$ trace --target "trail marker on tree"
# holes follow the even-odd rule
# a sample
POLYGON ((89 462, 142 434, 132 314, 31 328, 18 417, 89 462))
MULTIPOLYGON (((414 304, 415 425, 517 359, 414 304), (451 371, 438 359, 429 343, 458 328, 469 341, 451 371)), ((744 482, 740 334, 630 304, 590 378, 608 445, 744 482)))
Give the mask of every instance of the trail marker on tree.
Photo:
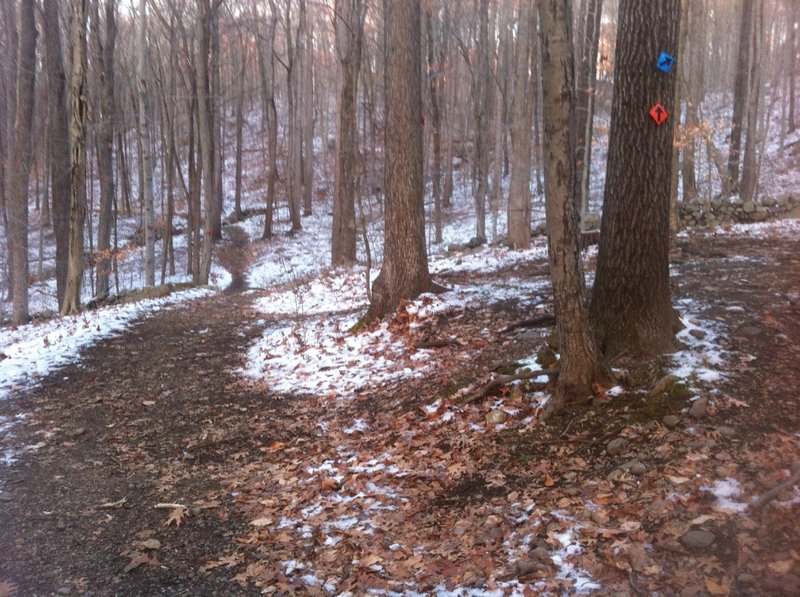
POLYGON ((662 71, 666 73, 670 72, 675 60, 674 56, 662 51, 659 56, 657 63, 657 68, 662 71))
POLYGON ((649 113, 650 115, 656 123, 659 126, 665 122, 669 116, 665 108, 659 103, 656 103, 651 109, 649 113))

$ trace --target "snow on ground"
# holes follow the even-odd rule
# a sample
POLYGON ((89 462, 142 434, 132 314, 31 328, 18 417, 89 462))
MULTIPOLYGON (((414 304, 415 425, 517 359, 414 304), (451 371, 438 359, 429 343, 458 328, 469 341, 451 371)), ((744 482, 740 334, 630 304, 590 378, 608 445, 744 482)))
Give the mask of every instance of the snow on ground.
POLYGON ((174 308, 184 302, 212 294, 210 289, 191 289, 161 298, 145 300, 135 303, 112 306, 94 311, 88 311, 76 316, 58 318, 42 323, 30 324, 6 330, 0 338, 0 399, 6 398, 13 391, 35 385, 39 379, 57 368, 78 360, 81 350, 97 340, 122 333, 136 320, 163 309, 174 308))

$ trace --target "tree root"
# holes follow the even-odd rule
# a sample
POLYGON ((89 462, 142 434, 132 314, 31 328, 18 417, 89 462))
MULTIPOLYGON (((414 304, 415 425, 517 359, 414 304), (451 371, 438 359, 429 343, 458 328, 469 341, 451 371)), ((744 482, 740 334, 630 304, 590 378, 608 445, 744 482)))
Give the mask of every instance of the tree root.
MULTIPOLYGON (((464 399, 463 402, 469 404, 480 400, 486 396, 499 386, 508 384, 516 381, 532 379, 543 375, 554 376, 558 374, 559 370, 557 367, 552 369, 544 370, 527 371, 515 374, 505 375, 498 376, 464 399)), ((543 389, 548 384, 542 383, 537 385, 537 389, 543 389)))
POLYGON ((779 494, 786 489, 790 489, 800 481, 800 469, 797 469, 787 480, 768 491, 750 505, 750 509, 759 510, 775 499, 776 499, 779 494))
POLYGON ((555 316, 551 314, 543 314, 543 315, 523 320, 510 324, 506 327, 500 330, 500 333, 507 333, 520 328, 537 327, 548 327, 556 324, 555 316))

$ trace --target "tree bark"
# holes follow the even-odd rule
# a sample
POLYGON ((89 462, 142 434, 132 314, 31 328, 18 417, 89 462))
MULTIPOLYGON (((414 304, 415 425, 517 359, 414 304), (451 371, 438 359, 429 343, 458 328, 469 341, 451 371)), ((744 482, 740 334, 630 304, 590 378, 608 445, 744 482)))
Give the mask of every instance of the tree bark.
POLYGON ((266 240, 272 238, 273 217, 275 201, 275 189, 278 176, 277 154, 278 144, 277 112, 274 94, 275 74, 274 42, 277 23, 277 17, 274 6, 271 1, 271 14, 267 36, 263 40, 258 52, 263 119, 268 152, 266 210, 262 239, 266 240))
POLYGON ((16 97, 13 152, 11 153, 12 167, 6 174, 10 188, 10 194, 7 205, 7 233, 10 246, 9 254, 11 269, 12 323, 16 325, 27 323, 29 316, 28 289, 29 275, 28 248, 28 191, 33 139, 32 135, 35 93, 36 47, 37 33, 34 14, 35 0, 22 0, 19 13, 18 48, 13 49, 17 54, 16 97))
POLYGON ((489 0, 479 0, 479 31, 477 56, 478 68, 474 81, 475 92, 473 100, 474 104, 476 133, 475 142, 475 173, 477 184, 477 190, 475 196, 476 224, 476 238, 480 241, 486 241, 486 205, 489 188, 489 156, 488 152, 489 136, 489 123, 493 81, 490 81, 491 72, 488 53, 490 44, 488 29, 489 21, 488 12, 489 0))
POLYGON ((98 257, 96 267, 97 286, 96 295, 101 298, 108 296, 111 265, 110 251, 111 246, 112 210, 114 198, 113 147, 114 137, 114 88, 115 84, 114 59, 117 30, 115 0, 107 0, 105 4, 105 37, 101 37, 99 21, 99 0, 94 1, 93 23, 95 46, 95 54, 99 69, 100 87, 99 113, 101 118, 97 128, 97 149, 98 171, 100 182, 100 201, 97 240, 97 249, 98 257))
POLYGON ((544 157, 546 212, 548 231, 549 260, 555 311, 560 341, 560 370, 555 394, 545 408, 544 418, 558 412, 571 401, 585 400, 591 393, 592 383, 606 381, 601 355, 592 335, 579 250, 579 219, 573 195, 578 187, 575 159, 575 99, 571 4, 570 0, 548 0, 539 4, 541 29, 544 136, 545 150, 544 157))
POLYGON ((356 236, 355 197, 358 190, 356 183, 358 166, 359 144, 357 125, 357 101, 358 81, 362 47, 362 29, 365 10, 362 0, 336 0, 334 13, 337 57, 339 66, 339 83, 337 103, 336 160, 334 179, 334 195, 331 246, 331 265, 336 266, 347 266, 356 263, 356 236))
POLYGON ((740 194, 743 201, 754 201, 756 197, 756 189, 758 180, 757 147, 757 128, 761 91, 761 72, 760 63, 763 10, 763 0, 758 0, 754 10, 751 49, 751 61, 749 79, 748 102, 746 124, 746 132, 742 173, 740 188, 740 194))
POLYGON ((143 185, 143 199, 144 203, 143 216, 144 241, 145 281, 145 286, 155 286, 155 240, 154 217, 153 182, 153 161, 150 143, 150 131, 148 110, 147 59, 147 23, 146 0, 139 0, 139 21, 137 57, 138 130, 141 155, 141 163, 140 168, 143 185))
POLYGON ((59 310, 63 307, 68 258, 70 182, 69 175, 69 141, 66 90, 66 78, 64 66, 57 0, 43 0, 44 64, 48 80, 48 149, 50 164, 50 174, 53 227, 56 244, 56 277, 57 297, 59 310))
POLYGON ((64 301, 61 311, 62 316, 80 313, 81 303, 81 289, 83 277, 84 253, 84 236, 83 232, 86 211, 85 156, 86 134, 85 130, 86 114, 86 31, 88 0, 75 0, 72 4, 71 20, 72 62, 69 96, 70 125, 69 129, 70 151, 70 196, 68 262, 64 301))
POLYGON ((507 241, 509 246, 516 249, 528 249, 531 241, 531 197, 530 193, 531 167, 531 130, 533 115, 533 97, 534 91, 531 78, 531 53, 532 37, 536 29, 536 23, 531 4, 528 0, 520 0, 517 42, 515 61, 515 87, 511 136, 512 145, 511 172, 507 216, 508 236, 507 241))
POLYGON ((200 153, 200 168, 202 172, 203 200, 203 228, 202 253, 199 265, 198 283, 206 286, 209 281, 212 256, 215 201, 219 199, 215 197, 214 158, 214 136, 210 102, 210 78, 208 65, 210 46, 210 16, 211 9, 207 0, 201 0, 201 4, 198 8, 197 23, 197 45, 196 72, 198 130, 200 153))
POLYGON ((676 72, 663 73, 654 66, 660 52, 665 51, 680 59, 677 55, 680 20, 680 0, 664 0, 660 2, 641 2, 637 0, 620 0, 618 36, 615 58, 615 78, 604 208, 596 278, 592 300, 592 314, 599 345, 606 355, 626 350, 633 355, 651 355, 674 349, 673 314, 670 302, 669 275, 669 200, 674 119, 669 118, 659 127, 647 114, 656 101, 662 103, 668 114, 672 114, 675 94, 676 72))
POLYGON ((734 84, 733 113, 730 138, 731 138, 728 165, 728 180, 723 181, 723 195, 739 193, 740 160, 742 133, 748 100, 752 37, 754 13, 756 0, 742 0, 742 8, 736 71, 734 84))
POLYGON ((385 185, 386 193, 384 247, 384 259, 381 270, 372 287, 372 298, 366 319, 372 320, 380 318, 396 309, 402 300, 412 300, 422 293, 435 289, 429 274, 425 241, 422 118, 421 45, 420 2, 404 0, 384 0, 385 86, 385 185))
POLYGON ((432 0, 426 3, 425 13, 427 38, 427 61, 433 140, 432 170, 431 174, 432 192, 434 203, 434 243, 442 243, 442 178, 441 173, 442 167, 441 144, 441 111, 439 103, 439 91, 440 83, 443 79, 443 55, 439 53, 442 41, 438 36, 435 28, 438 23, 433 19, 434 5, 432 0))

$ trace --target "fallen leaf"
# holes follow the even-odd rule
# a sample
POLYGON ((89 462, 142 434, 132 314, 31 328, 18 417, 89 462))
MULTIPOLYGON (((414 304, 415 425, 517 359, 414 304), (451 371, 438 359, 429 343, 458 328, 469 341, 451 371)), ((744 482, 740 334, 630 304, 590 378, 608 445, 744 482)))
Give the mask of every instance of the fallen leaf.
POLYGON ((265 527, 270 525, 273 524, 273 519, 269 518, 259 518, 250 522, 251 525, 258 527, 265 527))
POLYGON ((705 586, 707 591, 712 595, 717 595, 724 596, 729 595, 730 591, 730 585, 723 580, 721 584, 712 579, 708 577, 705 577, 705 586))
POLYGON ((204 565, 199 568, 199 573, 205 573, 210 570, 224 566, 226 567, 230 567, 234 566, 239 563, 240 559, 238 555, 231 555, 225 556, 217 560, 210 561, 204 565))
POLYGON ((0 581, 0 597, 10 597, 18 591, 19 587, 16 583, 8 581, 0 581))
POLYGON ((783 560, 785 561, 780 561, 769 563, 768 566, 771 570, 779 574, 785 574, 789 572, 792 568, 794 564, 793 560, 783 560))
POLYGON ((137 552, 135 552, 134 556, 128 564, 124 569, 124 573, 128 573, 137 568, 145 564, 153 566, 155 565, 159 565, 160 563, 156 557, 137 552))
POLYGON ((165 526, 169 526, 174 523, 177 528, 184 522, 184 518, 188 512, 187 508, 183 507, 178 507, 171 510, 171 511, 164 525, 165 526))
POLYGON ((285 447, 286 443, 279 441, 275 441, 266 448, 266 451, 272 453, 276 452, 280 450, 285 447))

